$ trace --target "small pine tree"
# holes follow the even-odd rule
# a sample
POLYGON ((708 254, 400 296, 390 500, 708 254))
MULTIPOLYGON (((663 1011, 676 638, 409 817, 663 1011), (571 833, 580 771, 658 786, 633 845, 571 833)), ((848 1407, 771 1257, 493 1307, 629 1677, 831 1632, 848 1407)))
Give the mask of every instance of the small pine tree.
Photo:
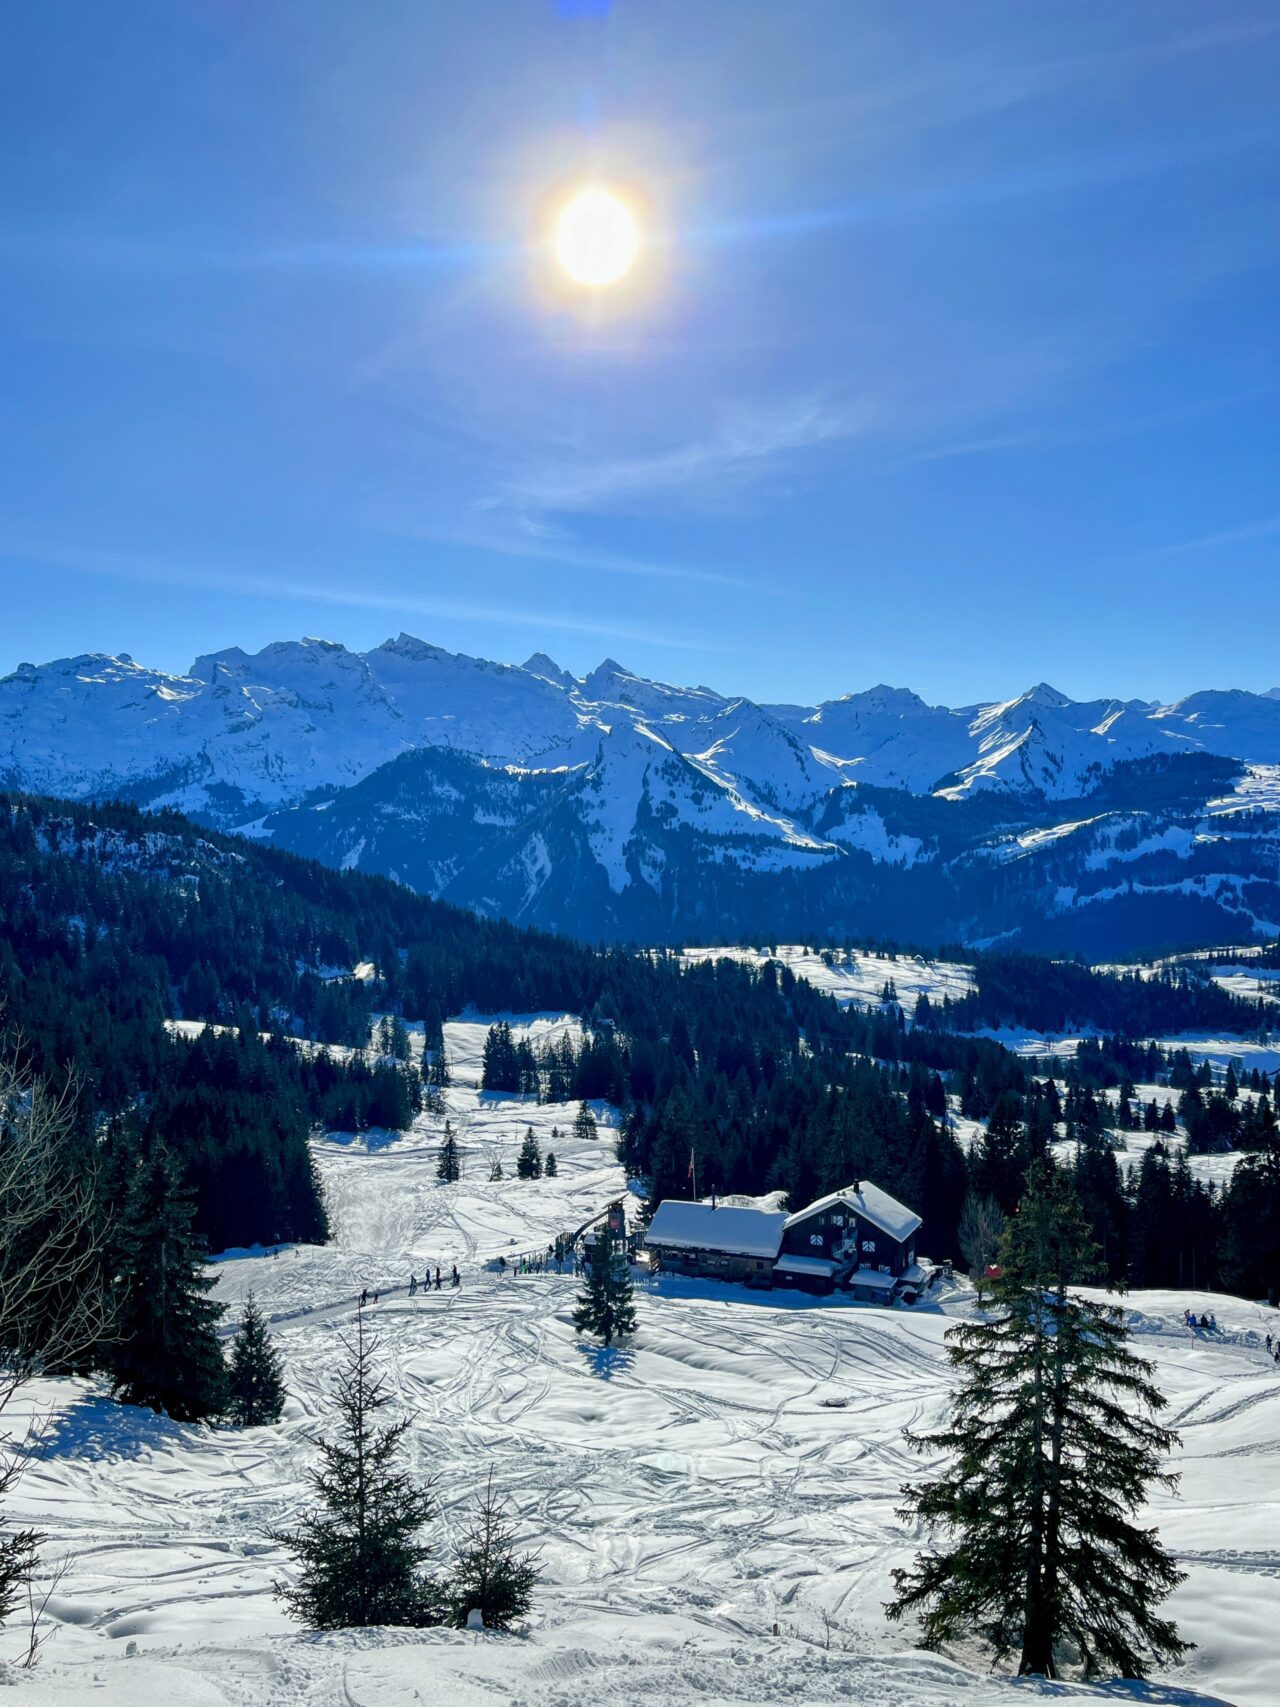
POLYGON ((517 1158, 517 1176, 523 1179, 539 1178, 543 1172, 541 1155, 535 1139, 532 1127, 528 1127, 517 1158))
MULTIPOLYGON (((0 1624, 5 1623, 25 1599, 39 1568, 39 1549, 46 1537, 33 1529, 9 1530, 0 1537, 0 1624)), ((3 1492, 17 1479, 15 1472, 5 1472, 3 1492)))
POLYGON ((437 1179, 445 1183, 455 1183, 460 1179, 461 1169, 459 1149, 451 1124, 446 1121, 444 1132, 444 1141, 440 1149, 436 1173, 437 1179))
POLYGON ((216 1327, 225 1307, 205 1296, 217 1282, 205 1273, 201 1248, 192 1231, 194 1196, 183 1186, 178 1164, 164 1144, 157 1142, 134 1160, 125 1194, 116 1289, 121 1300, 117 1341, 110 1350, 116 1397, 126 1402, 148 1406, 185 1422, 221 1415, 227 1404, 227 1371, 216 1327))
POLYGON ((634 1333, 636 1326, 633 1288, 625 1253, 618 1249, 608 1232, 601 1230, 596 1236, 583 1290, 579 1295, 572 1319, 575 1331, 594 1333, 609 1347, 615 1338, 634 1333))
POLYGON ((486 1629, 506 1630, 528 1612, 539 1573, 540 1555, 517 1552, 513 1528, 504 1514, 494 1491, 491 1468, 478 1515, 457 1543, 449 1599, 454 1623, 465 1628, 470 1612, 479 1611, 486 1629))
POLYGON ((299 1560, 301 1570, 293 1587, 276 1586, 293 1616, 314 1629, 362 1628, 377 1625, 422 1626, 442 1622, 447 1610, 441 1586, 423 1573, 429 1550, 418 1537, 435 1512, 431 1484, 419 1485, 395 1466, 409 1419, 376 1427, 377 1414, 390 1402, 384 1378, 372 1373, 377 1340, 364 1334, 363 1314, 358 1314, 355 1341, 344 1341, 350 1362, 338 1381, 335 1398, 339 1420, 336 1440, 320 1443, 321 1463, 310 1475, 320 1505, 292 1531, 272 1532, 271 1538, 287 1547, 299 1560))
POLYGON ((990 1286, 997 1307, 989 1318, 960 1323, 948 1333, 950 1360, 962 1378, 948 1427, 910 1444, 951 1455, 951 1463, 938 1480, 906 1488, 903 1515, 921 1518, 929 1532, 945 1531, 948 1544, 922 1553, 912 1569, 893 1572, 898 1597, 886 1609, 893 1620, 922 1610, 926 1646, 978 1633, 1002 1656, 1019 1651, 1019 1673, 1057 1677, 1061 1651, 1073 1647, 1088 1675, 1102 1667, 1140 1678, 1150 1658, 1175 1661, 1189 1649, 1171 1622, 1158 1616, 1157 1605, 1183 1577, 1154 1532, 1131 1522, 1152 1483, 1175 1485, 1160 1463, 1177 1438, 1152 1419, 1166 1402, 1150 1380, 1150 1365, 1129 1351, 1122 1312, 1069 1290, 1095 1265, 1096 1247, 1069 1177, 1040 1160, 1028 1172, 1027 1192, 1001 1243, 999 1277, 990 1286))
POLYGON ((544 1161, 543 1170, 544 1176, 548 1178, 553 1178, 557 1176, 557 1159, 554 1152, 549 1151, 546 1156, 544 1161))
POLYGON ((598 1139, 598 1127, 593 1113, 587 1101, 582 1101, 574 1121, 573 1134, 576 1141, 593 1141, 598 1139))
POLYGON ((285 1396, 281 1360, 267 1332, 264 1319, 251 1293, 246 1301, 243 1317, 232 1344, 228 1381, 229 1395, 228 1418, 237 1427, 261 1426, 279 1421, 285 1396))

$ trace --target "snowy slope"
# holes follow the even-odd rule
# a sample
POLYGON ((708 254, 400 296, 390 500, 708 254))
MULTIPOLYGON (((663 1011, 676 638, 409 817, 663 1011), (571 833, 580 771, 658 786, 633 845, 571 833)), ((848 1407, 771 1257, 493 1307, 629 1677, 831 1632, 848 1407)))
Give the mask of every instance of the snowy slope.
MULTIPOLYGON (((901 1434, 939 1420, 950 1388, 942 1341, 950 1315, 970 1307, 960 1288, 939 1309, 885 1309, 671 1279, 640 1293, 635 1344, 608 1358, 579 1343, 568 1321, 576 1283, 558 1275, 500 1277, 483 1267, 488 1256, 533 1248, 600 1207, 625 1184, 607 1143, 559 1142, 559 1180, 487 1182, 493 1151, 509 1165, 526 1122, 546 1141, 566 1111, 480 1095, 472 1086, 486 1021, 475 1016, 446 1028, 466 1173, 452 1188, 432 1177, 440 1123, 429 1118, 390 1145, 323 1142, 317 1154, 336 1222, 332 1246, 228 1257, 216 1265, 221 1296, 236 1302, 252 1289, 275 1323, 291 1396, 281 1425, 242 1433, 187 1427, 109 1402, 82 1381, 45 1382, 32 1397, 55 1413, 48 1449, 21 1482, 13 1513, 43 1526, 71 1567, 48 1611, 58 1630, 39 1671, 14 1693, 37 1707, 182 1702, 208 1707, 402 1707, 418 1702, 594 1707, 602 1700, 697 1704, 862 1702, 871 1707, 1012 1707, 1032 1701, 1115 1702, 1117 1685, 1038 1687, 991 1677, 979 1652, 926 1656, 882 1616, 892 1567, 908 1560, 914 1542, 894 1514, 900 1483, 920 1471, 901 1434), (291 1626, 270 1589, 289 1563, 265 1532, 297 1517, 357 1290, 384 1289, 370 1314, 396 1399, 414 1418, 407 1441, 417 1471, 441 1474, 440 1542, 456 1532, 488 1468, 544 1561, 527 1635, 386 1631, 309 1636, 291 1626), (462 1289, 407 1298, 407 1272, 457 1260, 462 1289)), ((1259 1343, 1280 1314, 1219 1296, 1133 1293, 1124 1302, 1183 1436, 1181 1500, 1159 1494, 1151 1512, 1189 1575, 1171 1610, 1198 1650, 1184 1667, 1123 1697, 1178 1707, 1269 1707, 1280 1695, 1272 1587, 1280 1562, 1280 1384, 1259 1343), (1223 1333, 1193 1340, 1180 1323, 1185 1307, 1214 1309, 1223 1333)), ((547 1031, 573 1022, 552 1016, 513 1016, 547 1031)))

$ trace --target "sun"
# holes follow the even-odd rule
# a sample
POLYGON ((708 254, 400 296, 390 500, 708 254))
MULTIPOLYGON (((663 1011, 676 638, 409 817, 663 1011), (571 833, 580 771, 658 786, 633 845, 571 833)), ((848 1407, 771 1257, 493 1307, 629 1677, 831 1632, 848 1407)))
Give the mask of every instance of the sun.
POLYGON ((554 253, 564 272, 577 284, 592 289, 605 289, 620 282, 634 264, 640 249, 640 233, 634 214, 623 199, 607 187, 595 185, 580 188, 563 207, 555 224, 554 253))

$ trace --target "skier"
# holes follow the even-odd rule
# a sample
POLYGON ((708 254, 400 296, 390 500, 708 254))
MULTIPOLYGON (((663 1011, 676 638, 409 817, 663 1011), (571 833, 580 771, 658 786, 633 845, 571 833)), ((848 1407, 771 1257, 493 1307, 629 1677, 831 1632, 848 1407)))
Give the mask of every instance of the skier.
POLYGON ((1268 1356, 1270 1356, 1272 1352, 1273 1340, 1271 1333, 1268 1332, 1265 1339, 1265 1345, 1268 1356))
POLYGON ((1206 1318, 1206 1325, 1209 1332, 1216 1332, 1216 1317, 1211 1311, 1206 1318))
POLYGON ((440 1290, 442 1286, 441 1268, 437 1265, 435 1272, 435 1289, 440 1290))
POLYGON ((452 1266, 451 1286, 457 1288, 460 1284, 460 1276, 456 1264, 452 1266))
POLYGON ((379 1294, 376 1290, 373 1294, 372 1301, 375 1307, 377 1303, 379 1298, 379 1294))
POLYGON ((1193 1332, 1197 1329, 1197 1319, 1194 1313, 1189 1314, 1189 1326, 1193 1332))
POLYGON ((359 1307, 363 1309, 366 1305, 368 1300, 368 1295, 367 1288, 363 1288, 359 1300, 359 1307))
POLYGON ((408 1289, 410 1298, 416 1296, 417 1284, 415 1275, 411 1272, 408 1289))

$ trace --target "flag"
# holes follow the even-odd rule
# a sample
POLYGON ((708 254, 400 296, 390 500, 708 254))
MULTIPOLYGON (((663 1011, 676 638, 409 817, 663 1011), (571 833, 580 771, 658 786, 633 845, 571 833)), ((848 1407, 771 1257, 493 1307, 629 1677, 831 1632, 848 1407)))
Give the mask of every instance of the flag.
POLYGON ((693 1147, 691 1147, 689 1167, 687 1171, 687 1177, 691 1180, 696 1179, 696 1170, 695 1153, 693 1147))

